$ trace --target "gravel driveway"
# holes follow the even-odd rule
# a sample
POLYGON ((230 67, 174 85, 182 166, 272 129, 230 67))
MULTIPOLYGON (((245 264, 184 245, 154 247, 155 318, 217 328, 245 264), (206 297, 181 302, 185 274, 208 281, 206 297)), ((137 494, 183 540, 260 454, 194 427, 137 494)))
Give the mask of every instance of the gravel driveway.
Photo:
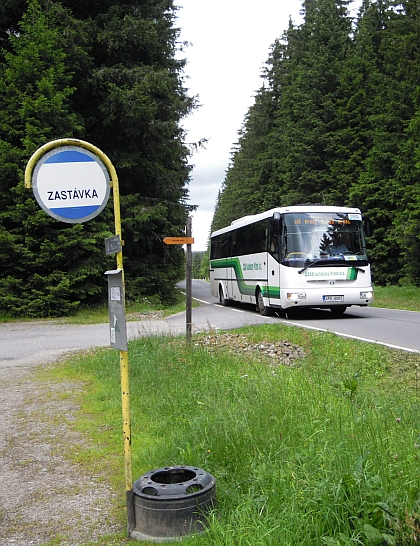
MULTIPOLYGON (((33 377, 38 367, 46 368, 72 352, 99 346, 109 346, 109 326, 105 324, 88 326, 73 326, 47 321, 0 323, 0 545, 35 546, 58 544, 62 546, 83 546, 108 534, 125 531, 125 523, 112 521, 109 514, 115 501, 125 503, 125 492, 112 492, 103 476, 91 476, 80 466, 69 463, 64 454, 67 447, 86 446, 87 439, 74 432, 71 426, 77 408, 74 395, 82 388, 76 383, 41 382, 33 377), (63 400, 62 391, 69 395, 63 400)), ((164 320, 141 320, 127 323, 128 339, 153 334, 174 333, 182 329, 167 324, 164 320)), ((119 544, 125 544, 124 538, 119 544)))

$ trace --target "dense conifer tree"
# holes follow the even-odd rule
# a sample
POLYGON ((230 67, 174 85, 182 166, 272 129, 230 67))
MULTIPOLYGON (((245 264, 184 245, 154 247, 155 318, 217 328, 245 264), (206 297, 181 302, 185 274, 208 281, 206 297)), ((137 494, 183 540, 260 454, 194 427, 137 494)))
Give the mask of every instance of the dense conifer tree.
POLYGON ((272 188, 279 204, 293 204, 299 202, 342 203, 345 195, 343 179, 334 175, 338 169, 342 173, 343 151, 337 145, 337 134, 342 128, 339 112, 340 92, 340 81, 351 46, 351 22, 347 14, 347 1, 331 0, 319 0, 315 2, 311 0, 304 3, 305 21, 298 30, 288 32, 292 39, 289 48, 291 59, 288 64, 287 84, 284 88, 276 118, 276 133, 273 140, 273 157, 278 168, 273 169, 272 188))
POLYGON ((281 40, 277 40, 272 47, 264 74, 266 85, 256 95, 255 104, 250 107, 242 132, 223 186, 218 212, 215 216, 215 225, 220 223, 219 218, 231 220, 245 214, 254 213, 270 207, 308 201, 330 203, 344 202, 348 193, 350 165, 342 166, 351 155, 351 151, 345 149, 346 133, 346 122, 339 108, 343 100, 340 83, 351 48, 351 21, 347 14, 347 0, 308 0, 303 3, 305 22, 297 29, 290 23, 281 40))
MULTIPOLYGON (((365 2, 359 21, 359 30, 356 34, 356 54, 362 56, 371 55, 370 72, 365 81, 366 96, 364 102, 365 116, 369 123, 370 140, 368 152, 358 182, 352 187, 351 196, 355 202, 359 202, 374 224, 374 234, 370 243, 370 253, 374 265, 375 279, 379 284, 395 283, 407 274, 407 264, 412 260, 405 251, 404 238, 399 219, 405 224, 407 201, 407 197, 411 193, 407 186, 411 186, 406 177, 403 185, 398 173, 399 168, 401 177, 408 157, 401 163, 403 155, 409 154, 407 128, 414 114, 414 99, 418 78, 418 46, 413 40, 411 19, 406 10, 394 9, 392 3, 379 1, 377 2, 365 2)), ((414 176, 412 160, 410 171, 414 176)))
POLYGON ((203 255, 203 252, 193 252, 192 267, 192 277, 196 279, 200 278, 201 274, 200 273, 201 264, 203 255))
MULTIPOLYGON (((54 314, 68 311, 80 302, 91 303, 104 296, 104 277, 105 263, 103 239, 113 231, 111 205, 96 219, 84 225, 63 226, 35 207, 33 200, 21 186, 24 164, 38 147, 55 138, 76 137, 89 141, 107 154, 116 168, 120 182, 127 291, 128 298, 157 293, 163 298, 170 299, 175 281, 182 277, 184 260, 181 248, 164 246, 163 237, 182 233, 188 211, 186 185, 189 179, 188 150, 183 143, 184 135, 179 122, 194 106, 194 100, 188 97, 182 81, 183 62, 175 58, 178 30, 174 27, 175 11, 172 0, 95 0, 31 1, 30 11, 25 16, 26 2, 6 2, 0 7, 0 42, 4 47, 0 56, 0 92, 2 99, 0 118, 0 155, 5 166, 0 176, 1 236, 16 248, 12 259, 3 259, 0 298, 14 290, 16 306, 11 297, 3 307, 12 312, 25 314, 26 299, 36 293, 37 306, 31 313, 54 314), (46 280, 50 267, 63 301, 42 305, 50 297, 53 281, 46 280), (23 258, 32 240, 31 256, 38 252, 37 260, 23 258), (30 283, 38 278, 36 290, 30 283), (64 248, 56 245, 58 237, 64 248)), ((10 248, 5 246, 0 250, 7 256, 10 248)))
POLYGON ((391 107, 396 107, 396 113, 402 115, 398 153, 395 163, 397 192, 397 205, 393 219, 393 229, 391 233, 396 238, 402 259, 399 263, 400 268, 397 275, 406 281, 420 285, 420 166, 419 162, 420 138, 420 95, 419 91, 420 71, 420 0, 409 0, 402 5, 396 4, 392 11, 392 19, 389 24, 392 34, 387 41, 386 48, 390 65, 394 67, 395 73, 394 79, 399 83, 398 88, 394 88, 394 99, 391 107))
POLYGON ((224 213, 219 218, 216 209, 215 219, 221 227, 235 218, 262 210, 265 195, 264 187, 268 182, 267 147, 267 140, 272 130, 274 112, 271 99, 271 93, 262 88, 256 96, 255 104, 250 108, 245 120, 244 126, 240 133, 239 141, 232 155, 232 164, 228 169, 222 193, 218 197, 217 208, 224 213))
POLYGON ((180 249, 163 245, 164 235, 180 235, 184 227, 187 213, 185 185, 189 178, 188 149, 183 144, 184 134, 178 122, 193 108, 193 100, 187 97, 179 75, 185 63, 175 59, 176 33, 173 27, 172 1, 154 1, 131 3, 134 5, 113 5, 107 13, 98 15, 93 23, 95 68, 81 86, 80 99, 83 117, 86 121, 86 135, 111 157, 117 169, 120 181, 127 277, 130 281, 129 296, 155 292, 169 299, 173 291, 173 284, 183 274, 183 255, 180 249))
POLYGON ((64 14, 60 5, 54 5, 46 15, 36 0, 31 0, 19 28, 19 35, 11 37, 11 51, 5 54, 6 63, 2 68, 0 83, 0 163, 5 167, 0 170, 0 258, 2 265, 0 291, 1 308, 6 312, 31 316, 55 315, 65 313, 78 306, 80 302, 95 302, 104 292, 102 278, 104 262, 101 244, 105 234, 110 234, 106 221, 111 215, 105 212, 101 219, 85 225, 70 226, 56 221, 46 215, 35 202, 31 193, 23 188, 23 172, 26 161, 35 149, 54 138, 80 134, 82 130, 80 119, 69 109, 70 99, 74 91, 70 84, 72 75, 66 70, 66 57, 55 21, 64 14))

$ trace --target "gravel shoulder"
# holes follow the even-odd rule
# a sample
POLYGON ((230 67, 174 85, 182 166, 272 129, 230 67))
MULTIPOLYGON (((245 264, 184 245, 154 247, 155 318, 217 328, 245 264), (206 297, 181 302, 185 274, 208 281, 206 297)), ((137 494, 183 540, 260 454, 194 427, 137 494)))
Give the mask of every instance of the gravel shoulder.
POLYGON ((17 366, 0 367, 0 544, 19 546, 57 544, 64 546, 75 546, 84 545, 112 533, 125 532, 123 523, 113 521, 110 514, 112 505, 118 500, 103 476, 90 476, 83 467, 70 463, 64 455, 66 448, 86 444, 86 440, 72 430, 71 423, 78 408, 75 404, 75 394, 82 389, 80 385, 68 383, 41 382, 35 379, 36 366, 17 366), (68 393, 66 397, 60 396, 62 392, 68 393))
MULTIPOLYGON (((125 495, 112 491, 105 476, 92 476, 86 473, 86 469, 70 462, 65 456, 66 449, 86 446, 87 439, 76 433, 71 426, 77 410, 77 395, 82 387, 76 383, 40 382, 36 377, 37 369, 45 369, 74 352, 109 345, 109 324, 74 326, 51 321, 0 323, 0 545, 32 546, 85 546, 111 534, 125 537, 126 522, 113 522, 111 514, 114 503, 125 503, 125 495)), ((177 332, 180 328, 166 323, 161 317, 148 314, 126 324, 129 339, 151 334, 160 335, 177 332)), ((115 539, 103 539, 102 544, 116 544, 115 539)), ((117 544, 126 544, 123 537, 117 544)))

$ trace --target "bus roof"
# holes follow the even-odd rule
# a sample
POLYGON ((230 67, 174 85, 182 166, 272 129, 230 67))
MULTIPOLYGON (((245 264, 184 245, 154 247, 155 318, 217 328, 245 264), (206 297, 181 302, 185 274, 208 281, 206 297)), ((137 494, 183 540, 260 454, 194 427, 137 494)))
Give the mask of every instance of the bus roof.
POLYGON ((240 227, 251 224, 264 219, 272 217, 275 212, 282 214, 287 213, 323 212, 328 213, 332 213, 336 212, 361 214, 360 209, 356 208, 336 206, 322 205, 315 204, 315 205, 307 204, 309 205, 298 205, 286 207, 277 207, 255 215, 248 215, 233 221, 230 225, 215 231, 211 233, 211 237, 227 232, 231 231, 240 227))

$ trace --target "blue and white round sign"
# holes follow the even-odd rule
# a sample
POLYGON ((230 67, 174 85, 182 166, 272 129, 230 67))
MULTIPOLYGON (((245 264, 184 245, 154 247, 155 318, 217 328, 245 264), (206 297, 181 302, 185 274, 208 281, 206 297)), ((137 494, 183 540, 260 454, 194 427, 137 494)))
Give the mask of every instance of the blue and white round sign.
POLYGON ((78 146, 69 145, 56 148, 46 153, 37 163, 33 172, 32 185, 35 198, 42 209, 55 219, 69 223, 80 223, 93 219, 102 211, 107 203, 110 192, 110 179, 108 171, 101 159, 89 150, 78 146))

